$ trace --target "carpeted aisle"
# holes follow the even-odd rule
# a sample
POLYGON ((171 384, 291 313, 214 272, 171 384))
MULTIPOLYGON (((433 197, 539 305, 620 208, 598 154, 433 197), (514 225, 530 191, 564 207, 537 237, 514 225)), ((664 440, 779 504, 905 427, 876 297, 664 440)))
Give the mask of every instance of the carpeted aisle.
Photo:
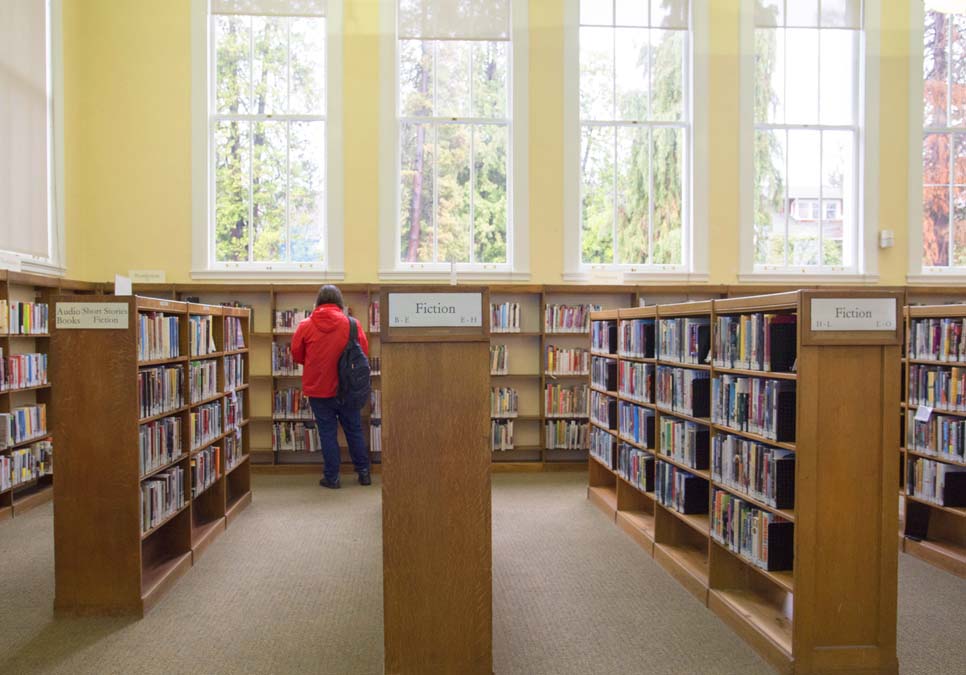
MULTIPOLYGON (((0 525, 0 673, 165 673, 286 673, 378 674, 382 672, 380 493, 348 482, 341 492, 322 491, 312 476, 255 476, 255 502, 143 621, 53 619, 53 553, 50 505, 0 525)), ((740 640, 584 499, 585 477, 580 474, 495 475, 494 480, 494 659, 497 674, 634 673, 770 673, 770 669, 740 640)), ((966 673, 966 651, 961 648, 961 618, 966 606, 966 583, 903 555, 900 567, 900 658, 903 673, 966 673)))

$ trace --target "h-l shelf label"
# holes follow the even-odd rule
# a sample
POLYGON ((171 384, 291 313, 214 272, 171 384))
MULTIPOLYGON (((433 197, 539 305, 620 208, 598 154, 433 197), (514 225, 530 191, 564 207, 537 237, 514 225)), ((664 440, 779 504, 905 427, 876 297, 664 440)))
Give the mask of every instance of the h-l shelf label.
POLYGON ((127 329, 129 325, 128 303, 67 302, 56 302, 56 329, 127 329))
POLYGON ((389 327, 482 327, 482 293, 394 293, 390 292, 389 297, 389 327))
POLYGON ((897 307, 895 298, 811 298, 811 331, 895 331, 897 326, 897 307))

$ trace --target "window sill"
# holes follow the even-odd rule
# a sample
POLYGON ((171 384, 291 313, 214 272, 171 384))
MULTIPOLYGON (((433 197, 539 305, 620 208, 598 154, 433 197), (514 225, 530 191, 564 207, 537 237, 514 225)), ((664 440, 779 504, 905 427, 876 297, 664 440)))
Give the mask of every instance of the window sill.
POLYGON ((191 279, 204 280, 293 280, 342 281, 346 277, 343 270, 321 270, 317 269, 299 270, 263 270, 249 268, 247 269, 224 269, 192 270, 191 279))
POLYGON ((799 273, 777 272, 757 272, 746 274, 739 274, 738 279, 739 283, 782 283, 795 284, 800 282, 870 284, 877 284, 880 278, 878 274, 872 274, 823 272, 813 273, 805 272, 799 273))
POLYGON ((20 272, 55 277, 64 277, 67 271, 66 268, 53 263, 35 260, 31 260, 19 258, 12 256, 0 261, 0 269, 3 269, 14 272, 20 272))
MULTIPOLYGON (((421 269, 405 270, 392 269, 379 271, 379 281, 400 281, 411 282, 415 281, 440 282, 451 282, 453 274, 449 271, 436 271, 421 269)), ((455 276, 457 282, 480 281, 501 281, 511 283, 527 283, 531 277, 530 272, 518 272, 503 270, 494 271, 474 270, 456 271, 455 276)))
POLYGON ((962 269, 958 269, 947 272, 937 272, 913 274, 909 274, 906 279, 908 284, 914 285, 933 286, 962 285, 966 284, 966 270, 962 269))
POLYGON ((564 273, 562 277, 565 282, 593 283, 640 284, 697 283, 707 283, 709 278, 708 273, 692 273, 673 270, 665 272, 657 271, 637 271, 633 272, 618 270, 595 270, 591 271, 571 272, 564 273))

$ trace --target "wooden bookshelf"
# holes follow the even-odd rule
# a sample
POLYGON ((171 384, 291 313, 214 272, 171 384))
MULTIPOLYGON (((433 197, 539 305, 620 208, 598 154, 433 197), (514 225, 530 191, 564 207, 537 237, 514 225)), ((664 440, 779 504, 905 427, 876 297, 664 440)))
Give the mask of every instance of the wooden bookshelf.
POLYGON ((240 511, 251 502, 247 385, 249 374, 250 317, 249 310, 149 298, 98 295, 81 298, 59 295, 54 302, 64 310, 101 312, 103 328, 58 326, 51 342, 52 378, 65 383, 54 391, 54 437, 61 439, 55 495, 55 610, 70 614, 121 615, 143 616, 191 566, 240 511), (163 319, 165 336, 177 327, 176 355, 157 359, 139 352, 141 315, 163 319), (172 376, 170 394, 159 408, 142 409, 139 378, 160 367, 182 370, 180 386, 172 376), (150 521, 143 520, 143 490, 168 476, 184 496, 150 521), (180 434, 180 444, 172 444, 169 452, 142 457, 141 435, 150 421, 161 421, 167 432, 180 434), (206 405, 211 406, 213 425, 200 443, 193 437, 191 419, 206 405), (194 321, 210 322, 211 345, 192 351, 190 334, 194 321), (208 388, 192 392, 192 367, 213 361, 215 379, 207 378, 208 388), (245 345, 239 349, 225 349, 229 321, 245 345), (200 468, 206 457, 212 468, 203 484, 200 468), (240 378, 229 381, 229 359, 240 378))
POLYGON ((966 576, 966 500, 955 501, 955 495, 949 494, 952 505, 944 505, 947 495, 940 493, 935 500, 916 494, 914 465, 922 461, 947 470, 966 472, 966 459, 960 455, 938 452, 942 434, 937 430, 944 419, 955 425, 962 425, 966 413, 951 407, 936 404, 929 413, 923 410, 929 421, 921 423, 915 421, 921 407, 913 398, 911 375, 915 369, 924 369, 928 372, 948 372, 952 368, 966 368, 966 361, 959 361, 957 354, 945 355, 916 352, 913 335, 914 324, 931 320, 961 323, 966 320, 966 304, 908 306, 904 310, 905 355, 902 366, 904 372, 901 411, 903 432, 899 447, 901 480, 900 491, 904 511, 900 531, 900 545, 903 551, 962 578, 966 576), (919 438, 916 430, 924 427, 940 436, 919 438))
MULTIPOLYGON (((600 359, 617 360, 618 385, 590 381, 597 389, 592 447, 595 455, 589 465, 588 497, 691 593, 729 625, 782 673, 897 672, 896 621, 897 553, 892 543, 898 518, 896 499, 889 495, 898 478, 891 441, 900 432, 893 397, 899 386, 899 314, 904 294, 890 291, 799 291, 763 296, 663 305, 593 314, 596 333, 623 336, 626 321, 628 333, 653 331, 654 359, 625 348, 594 347, 600 359), (744 439, 785 460, 794 455, 794 505, 777 508, 770 502, 778 493, 763 496, 736 485, 716 470, 715 456, 744 439), (716 409, 714 395, 736 377, 772 381, 781 410, 771 410, 777 425, 758 434, 735 429, 740 424, 716 409), (809 313, 814 298, 854 300, 881 298, 895 301, 893 328, 868 331, 813 331, 809 313), (754 550, 736 549, 715 533, 715 494, 723 500, 741 500, 761 528, 766 521, 779 524, 781 534, 767 549, 768 563, 753 562, 754 550), (771 339, 789 341, 769 349, 778 364, 793 346, 794 367, 774 373, 755 364, 761 342, 736 365, 716 351, 716 340, 733 349, 722 329, 753 315, 768 315, 770 323, 761 323, 771 339), (709 394, 708 417, 682 414, 675 397, 669 405, 658 400, 661 367, 709 373, 708 388, 673 389, 675 396, 709 394), (702 321, 708 326, 708 358, 697 363, 681 363, 661 350, 662 329, 672 335, 670 320, 692 319, 687 333, 700 345, 702 321), (709 469, 698 468, 700 440, 683 449, 662 448, 664 423, 673 421, 690 421, 694 439, 706 428, 709 469), (631 438, 622 430, 620 406, 641 406, 644 416, 654 415, 654 439, 631 438), (675 500, 662 499, 659 476, 672 469, 688 472, 684 491, 675 483, 675 500), (629 368, 654 368, 654 390, 632 391, 623 378, 649 372, 629 368), (634 468, 646 465, 654 465, 654 491, 634 468), (777 442, 771 433, 787 434, 792 424, 795 436, 777 442), (632 465, 629 458, 642 451, 649 453, 632 465), (790 546, 781 546, 781 536, 791 536, 790 546), (616 425, 609 410, 618 409, 616 425), (685 498, 693 488, 699 498, 685 498)), ((689 375, 664 381, 689 384, 689 375)))

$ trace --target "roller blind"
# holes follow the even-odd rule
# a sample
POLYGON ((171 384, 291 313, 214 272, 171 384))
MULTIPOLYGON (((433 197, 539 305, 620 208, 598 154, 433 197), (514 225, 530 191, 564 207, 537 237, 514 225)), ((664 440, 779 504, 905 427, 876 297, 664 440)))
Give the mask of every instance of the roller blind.
POLYGON ((211 0, 211 13, 216 14, 249 15, 300 16, 324 17, 326 13, 326 0, 211 0))
POLYGON ((756 24, 760 27, 845 28, 862 29, 862 0, 756 0, 756 24))
POLYGON ((46 2, 42 0, 3 0, 0 4, 0 249, 44 258, 48 258, 48 102, 47 83, 46 2))
POLYGON ((508 41, 510 37, 510 0, 398 0, 398 30, 400 39, 470 40, 508 41))

